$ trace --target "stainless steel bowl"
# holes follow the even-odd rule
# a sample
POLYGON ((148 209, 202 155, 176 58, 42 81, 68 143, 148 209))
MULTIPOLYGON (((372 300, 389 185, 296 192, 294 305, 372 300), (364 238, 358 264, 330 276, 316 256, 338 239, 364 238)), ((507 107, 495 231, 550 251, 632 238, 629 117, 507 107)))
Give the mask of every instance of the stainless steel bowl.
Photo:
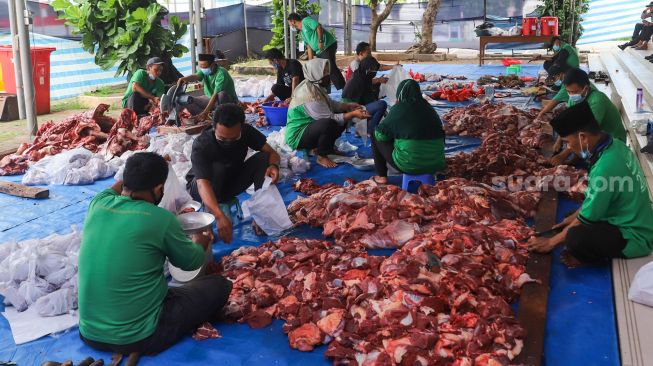
POLYGON ((188 202, 188 203, 181 207, 180 211, 183 211, 190 208, 191 209, 194 211, 199 211, 199 208, 200 210, 202 204, 199 202, 192 200, 188 202))
POLYGON ((374 159, 359 159, 361 160, 356 160, 351 163, 353 167, 359 170, 367 171, 375 169, 374 168, 374 159))
POLYGON ((177 217, 181 225, 184 232, 190 234, 201 232, 209 228, 211 228, 215 220, 215 218, 212 214, 203 212, 191 212, 178 215, 177 217))

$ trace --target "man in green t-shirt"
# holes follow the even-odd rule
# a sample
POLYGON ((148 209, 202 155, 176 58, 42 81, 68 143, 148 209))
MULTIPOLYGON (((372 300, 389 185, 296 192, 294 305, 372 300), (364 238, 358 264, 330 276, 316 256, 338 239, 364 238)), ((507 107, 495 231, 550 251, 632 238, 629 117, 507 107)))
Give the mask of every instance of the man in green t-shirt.
POLYGON ((210 232, 194 235, 191 241, 182 230, 180 223, 173 214, 157 206, 163 196, 163 187, 168 175, 168 164, 162 157, 154 153, 145 152, 135 154, 127 160, 123 179, 94 197, 87 212, 78 262, 79 302, 79 326, 81 339, 89 345, 100 350, 123 354, 137 353, 146 354, 157 354, 168 348, 205 322, 217 320, 220 311, 227 301, 231 288, 231 282, 219 275, 209 275, 198 278, 180 287, 168 288, 164 271, 166 258, 176 267, 188 271, 200 268, 205 263, 205 251, 209 250, 215 236, 210 232))
POLYGON ((343 75, 336 62, 337 42, 335 37, 329 32, 323 29, 322 25, 312 18, 307 16, 303 18, 297 13, 292 13, 288 15, 288 21, 291 27, 301 32, 302 39, 307 48, 308 59, 311 60, 315 55, 316 57, 329 60, 330 68, 330 80, 335 86, 339 90, 343 89, 346 83, 343 75))
POLYGON ((158 57, 154 57, 147 60, 147 70, 139 70, 134 73, 131 78, 126 91, 122 99, 122 107, 132 109, 138 116, 147 115, 150 105, 158 106, 160 97, 165 93, 165 83, 160 79, 163 69, 164 61, 158 57))
MULTIPOLYGON (((622 121, 620 112, 607 95, 598 90, 590 82, 589 76, 585 71, 578 69, 570 69, 566 74, 564 80, 564 85, 557 94, 542 110, 537 118, 539 118, 550 111, 560 103, 565 102, 570 107, 580 102, 585 100, 589 105, 593 115, 602 130, 610 135, 615 139, 626 142, 626 132, 622 121)), ((565 149, 560 153, 553 157, 551 161, 553 165, 559 165, 566 161, 573 152, 569 149, 565 149)), ((556 152, 560 147, 562 141, 559 139, 555 147, 556 152)))
POLYGON ((238 98, 235 89, 235 85, 233 80, 226 69, 217 65, 215 61, 216 56, 211 54, 201 54, 197 56, 199 69, 196 74, 184 77, 179 79, 177 84, 180 88, 186 83, 191 82, 202 81, 204 85, 204 96, 197 97, 193 98, 193 103, 186 108, 196 117, 196 121, 201 122, 209 119, 209 115, 218 105, 232 103, 238 103, 238 98))
POLYGON ((602 131, 594 117, 587 102, 582 102, 565 111, 551 122, 554 129, 575 153, 589 163, 588 186, 581 208, 562 222, 554 227, 563 231, 551 238, 533 238, 529 243, 530 249, 539 252, 549 252, 562 243, 568 249, 563 258, 569 265, 577 265, 578 261, 588 263, 596 263, 612 258, 630 258, 648 256, 653 251, 653 210, 646 181, 636 157, 624 143, 602 131))

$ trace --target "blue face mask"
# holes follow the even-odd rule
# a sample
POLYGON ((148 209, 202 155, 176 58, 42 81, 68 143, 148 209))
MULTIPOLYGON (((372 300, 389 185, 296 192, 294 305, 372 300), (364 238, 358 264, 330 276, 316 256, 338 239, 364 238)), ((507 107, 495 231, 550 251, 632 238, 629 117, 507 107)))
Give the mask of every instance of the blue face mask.
POLYGON ((556 87, 558 87, 562 86, 562 80, 556 80, 554 84, 555 84, 556 87))
POLYGON ((580 138, 580 134, 578 134, 579 142, 579 143, 581 146, 581 150, 580 155, 581 159, 586 160, 587 160, 590 158, 589 145, 587 150, 582 147, 581 139, 580 138))
POLYGON ((582 94, 569 94, 569 104, 574 105, 579 103, 583 101, 584 97, 583 98, 582 94))
POLYGON ((211 68, 200 68, 200 70, 204 75, 209 76, 210 76, 212 72, 211 68))
POLYGON ((559 45, 555 45, 552 47, 553 51, 557 52, 560 51, 561 47, 559 45))

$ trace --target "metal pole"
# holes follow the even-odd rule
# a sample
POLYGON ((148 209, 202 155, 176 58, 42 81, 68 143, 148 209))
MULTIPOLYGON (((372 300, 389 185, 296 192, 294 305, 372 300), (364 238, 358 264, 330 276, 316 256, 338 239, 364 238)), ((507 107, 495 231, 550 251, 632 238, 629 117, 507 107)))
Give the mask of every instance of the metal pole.
POLYGON ((247 20, 246 4, 245 0, 243 0, 243 6, 244 26, 245 43, 246 49, 246 55, 249 59, 250 56, 249 41, 248 37, 247 20))
POLYGON ((576 2, 575 0, 571 0, 571 30, 569 38, 569 44, 573 46, 574 33, 575 23, 575 10, 576 2))
POLYGON ((8 1, 9 12, 10 30, 11 34, 13 58, 15 83, 16 87, 16 91, 20 120, 25 119, 25 106, 24 91, 21 68, 21 64, 17 30, 16 8, 14 1, 8 1))
POLYGON ((194 24, 194 10, 193 3, 189 0, 189 25, 190 51, 192 70, 192 74, 196 73, 197 60, 196 49, 195 29, 194 24))
MULTIPOLYGON (((291 35, 290 40, 290 52, 292 60, 297 58, 296 32, 297 31, 295 31, 291 29, 290 34, 291 35)), ((295 0, 289 0, 290 9, 290 13, 295 12, 295 0)))
MULTIPOLYGON (((343 24, 342 22, 343 28, 343 38, 344 42, 343 49, 345 49, 346 50, 348 42, 348 32, 347 23, 348 25, 347 18, 347 0, 342 0, 342 10, 343 24)), ((326 29, 323 30, 326 31, 326 29)))
POLYGON ((289 40, 288 38, 290 33, 288 28, 287 13, 287 0, 281 0, 282 2, 283 23, 284 25, 284 55, 287 59, 289 56, 289 46, 288 44, 289 40))
POLYGON ((484 22, 488 21, 487 20, 487 0, 484 0, 484 22))
POLYGON ((32 70, 31 52, 28 28, 30 15, 26 12, 24 0, 18 0, 16 3, 16 13, 17 27, 19 39, 19 46, 22 70, 22 74, 24 89, 24 93, 26 112, 26 116, 28 124, 28 130, 30 137, 34 137, 38 129, 35 106, 35 94, 32 70))
POLYGON ((353 32, 352 26, 353 22, 352 17, 352 10, 353 6, 352 4, 353 0, 347 0, 348 2, 347 15, 348 23, 347 21, 348 33, 348 38, 346 46, 346 52, 347 56, 352 54, 353 32))
POLYGON ((195 16, 195 24, 196 30, 195 34, 198 41, 198 53, 205 53, 205 49, 204 45, 202 25, 202 0, 195 0, 194 2, 195 10, 194 8, 195 16))

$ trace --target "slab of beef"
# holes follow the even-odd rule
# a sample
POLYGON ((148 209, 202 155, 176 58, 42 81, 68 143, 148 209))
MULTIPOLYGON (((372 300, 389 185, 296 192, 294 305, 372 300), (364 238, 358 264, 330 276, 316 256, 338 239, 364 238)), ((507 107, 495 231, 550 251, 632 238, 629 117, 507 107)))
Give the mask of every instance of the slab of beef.
POLYGON ((126 151, 131 150, 141 150, 147 148, 149 140, 145 135, 149 130, 147 123, 150 123, 147 119, 141 128, 136 113, 132 110, 125 108, 122 111, 117 121, 113 126, 111 130, 107 141, 103 147, 104 155, 119 156, 126 151))
POLYGON ((49 155, 55 155, 63 151, 79 147, 83 147, 93 152, 97 152, 98 146, 107 139, 107 133, 115 121, 111 117, 103 116, 110 106, 101 103, 96 109, 71 116, 58 123, 51 121, 45 122, 39 127, 34 141, 30 144, 23 143, 14 155, 4 158, 0 164, 0 175, 23 174, 27 169, 27 161, 36 162, 49 155))
POLYGON ((536 117, 539 110, 535 109, 525 111, 504 103, 481 103, 459 108, 455 108, 443 116, 445 123, 444 128, 447 135, 456 135, 465 136, 484 137, 493 132, 502 132, 511 135, 518 135, 523 128, 530 126, 533 128, 531 123, 536 117))

